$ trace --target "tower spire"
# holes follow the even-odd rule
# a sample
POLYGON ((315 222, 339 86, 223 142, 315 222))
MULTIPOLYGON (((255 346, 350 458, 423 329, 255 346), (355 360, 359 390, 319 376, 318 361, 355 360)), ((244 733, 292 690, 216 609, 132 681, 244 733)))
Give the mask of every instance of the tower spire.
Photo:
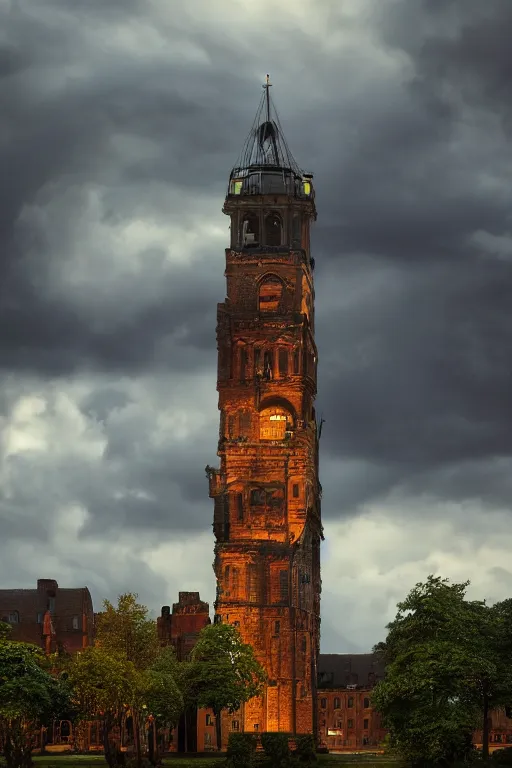
POLYGON ((268 73, 266 76, 266 81, 263 87, 265 89, 266 111, 266 123, 270 122, 270 97, 269 90, 272 85, 270 82, 270 77, 268 73))

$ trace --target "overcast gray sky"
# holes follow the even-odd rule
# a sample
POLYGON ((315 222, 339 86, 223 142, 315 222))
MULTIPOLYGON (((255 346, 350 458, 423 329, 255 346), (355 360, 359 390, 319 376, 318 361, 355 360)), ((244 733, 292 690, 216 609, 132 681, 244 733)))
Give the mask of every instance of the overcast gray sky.
POLYGON ((325 418, 320 461, 326 541, 323 550, 322 649, 327 652, 366 650, 382 638, 397 601, 431 572, 472 583, 471 595, 494 600, 511 596, 512 393, 512 260, 511 181, 512 89, 512 0, 221 0, 0 0, 0 586, 31 587, 38 577, 55 577, 62 586, 89 585, 96 603, 131 589, 155 611, 177 599, 178 590, 197 590, 211 602, 214 595, 212 513, 203 466, 216 463, 217 426, 215 304, 224 298, 224 249, 228 242, 228 221, 221 212, 228 176, 251 125, 267 71, 287 140, 299 164, 315 174, 318 214, 312 242, 316 261, 317 337, 320 356, 318 413, 325 418))

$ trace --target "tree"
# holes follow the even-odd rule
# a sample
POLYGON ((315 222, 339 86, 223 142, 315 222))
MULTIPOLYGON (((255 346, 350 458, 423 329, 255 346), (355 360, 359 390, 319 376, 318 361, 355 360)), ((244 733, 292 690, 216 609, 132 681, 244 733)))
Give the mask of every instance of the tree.
POLYGON ((105 759, 111 768, 123 762, 120 752, 110 740, 109 735, 114 726, 121 726, 129 702, 134 699, 137 686, 137 671, 132 663, 122 657, 113 655, 103 648, 90 647, 74 655, 67 668, 68 679, 72 692, 72 702, 82 720, 99 718, 102 728, 105 759))
POLYGON ((115 655, 122 655, 134 664, 137 669, 148 669, 155 660, 161 651, 155 620, 148 618, 148 608, 137 602, 138 595, 133 593, 126 593, 118 597, 117 608, 107 600, 103 601, 104 611, 97 616, 96 645, 115 655))
MULTIPOLYGON (((156 623, 148 617, 148 611, 147 607, 137 602, 138 595, 133 593, 119 595, 117 607, 107 600, 104 601, 104 611, 98 616, 97 625, 96 644, 110 654, 127 660, 140 672, 146 671, 155 661, 161 650, 157 632, 156 623)), ((142 715, 146 714, 133 699, 131 711, 135 746, 139 767, 142 759, 142 715)), ((145 687, 142 678, 139 682, 139 687, 145 687)))
POLYGON ((177 681, 178 677, 177 660, 173 648, 164 648, 150 668, 144 673, 141 681, 142 685, 140 694, 142 702, 142 707, 146 708, 149 714, 150 731, 149 746, 149 754, 151 762, 155 764, 158 760, 158 756, 155 752, 155 737, 154 733, 155 723, 171 728, 176 726, 184 707, 184 700, 177 681))
POLYGON ((42 651, 38 647, 24 643, 10 641, 5 624, 0 627, 0 740, 3 744, 3 750, 7 768, 27 768, 32 765, 32 744, 34 724, 39 718, 59 714, 59 708, 65 706, 67 697, 66 686, 43 669, 44 659, 42 651))
POLYGON ((244 643, 237 629, 229 624, 218 623, 206 626, 201 632, 192 654, 189 683, 197 705, 202 708, 211 708, 215 715, 218 750, 221 748, 221 713, 225 708, 231 713, 239 709, 243 703, 262 693, 265 676, 264 670, 256 659, 251 646, 244 643))
POLYGON ((388 625, 387 640, 374 648, 386 665, 386 678, 375 687, 372 700, 389 730, 393 746, 409 761, 435 764, 443 760, 448 762, 471 750, 472 732, 480 723, 483 727, 485 751, 488 746, 488 716, 490 709, 505 702, 512 688, 512 681, 506 665, 503 610, 488 607, 482 602, 465 600, 465 594, 469 582, 450 585, 447 580, 430 576, 425 584, 417 584, 398 608, 395 620, 388 625))
MULTIPOLYGON (((131 716, 138 766, 142 761, 142 752, 146 725, 150 736, 148 744, 151 759, 155 761, 154 748, 154 734, 155 722, 171 727, 175 725, 183 708, 183 700, 177 682, 177 662, 172 648, 162 649, 160 645, 155 622, 149 618, 147 606, 137 603, 137 594, 127 593, 119 597, 117 607, 105 599, 103 612, 98 617, 95 651, 79 661, 71 676, 76 685, 78 671, 81 682, 81 700, 90 717, 102 710, 106 719, 105 734, 115 725, 121 726, 125 717, 131 716), (102 684, 102 678, 105 667, 110 665, 111 697, 102 684), (101 700, 102 706, 98 709, 98 704, 101 700)), ((106 749, 110 750, 109 765, 113 765, 122 759, 105 735, 106 749)))

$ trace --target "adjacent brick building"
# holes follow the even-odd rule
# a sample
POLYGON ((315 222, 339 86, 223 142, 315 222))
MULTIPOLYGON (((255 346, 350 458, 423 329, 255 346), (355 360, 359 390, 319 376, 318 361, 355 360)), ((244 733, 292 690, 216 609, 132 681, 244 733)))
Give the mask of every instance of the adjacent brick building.
POLYGON ((371 692, 376 683, 384 677, 384 669, 375 654, 320 654, 317 702, 318 706, 318 723, 317 736, 319 745, 326 747, 331 751, 347 749, 376 748, 382 743, 386 733, 381 724, 379 715, 371 709, 371 692))
MULTIPOLYGON (((201 630, 211 622, 209 615, 209 604, 201 600, 198 592, 180 592, 177 603, 172 604, 172 614, 169 605, 161 608, 161 615, 157 620, 158 635, 163 646, 172 645, 176 652, 177 660, 182 661, 188 661, 201 630)), ((172 751, 187 752, 205 751, 216 748, 216 742, 213 711, 209 710, 194 710, 184 712, 177 727, 169 735, 169 747, 172 751)))
POLYGON ((60 650, 72 653, 92 644, 94 635, 94 616, 91 596, 87 587, 73 588, 61 588, 54 579, 38 579, 36 589, 0 589, 0 620, 8 623, 12 626, 11 639, 32 643, 41 647, 48 653, 60 650))
POLYGON ((271 102, 267 82, 254 126, 236 166, 232 171, 223 211, 230 219, 231 240, 226 252, 227 297, 217 311, 218 379, 220 426, 218 450, 220 469, 207 468, 214 507, 215 563, 217 592, 215 620, 235 624, 267 670, 268 682, 263 696, 246 704, 236 721, 240 730, 253 731, 313 732, 316 710, 316 686, 320 625, 320 541, 322 537, 318 467, 319 428, 314 409, 318 357, 314 337, 314 263, 310 251, 310 226, 316 215, 312 177, 299 169, 289 150, 271 102))

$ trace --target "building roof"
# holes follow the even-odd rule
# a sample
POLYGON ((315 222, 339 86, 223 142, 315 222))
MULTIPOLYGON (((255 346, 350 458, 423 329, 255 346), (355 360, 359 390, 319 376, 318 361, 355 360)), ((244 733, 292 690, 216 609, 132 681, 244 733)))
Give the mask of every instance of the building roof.
POLYGON ((372 653, 363 653, 359 654, 320 654, 318 668, 318 688, 346 688, 350 686, 356 686, 361 688, 372 687, 380 679, 384 678, 384 665, 377 655, 372 653))
POLYGON ((271 84, 267 74, 267 80, 263 87, 263 91, 251 130, 245 142, 241 153, 235 166, 237 175, 242 170, 256 167, 260 168, 287 169, 300 177, 302 173, 291 152, 286 141, 275 105, 270 95, 271 84))
POLYGON ((53 598, 52 611, 52 617, 57 634, 75 630, 73 623, 74 616, 79 618, 79 630, 81 630, 81 618, 84 613, 92 615, 92 601, 90 593, 87 587, 72 588, 60 588, 55 580, 40 579, 36 589, 0 589, 0 621, 6 621, 11 623, 12 629, 11 638, 17 640, 40 644, 42 639, 43 621, 44 614, 49 608, 49 597, 53 598), (13 616, 17 617, 15 621, 9 621, 13 616))

